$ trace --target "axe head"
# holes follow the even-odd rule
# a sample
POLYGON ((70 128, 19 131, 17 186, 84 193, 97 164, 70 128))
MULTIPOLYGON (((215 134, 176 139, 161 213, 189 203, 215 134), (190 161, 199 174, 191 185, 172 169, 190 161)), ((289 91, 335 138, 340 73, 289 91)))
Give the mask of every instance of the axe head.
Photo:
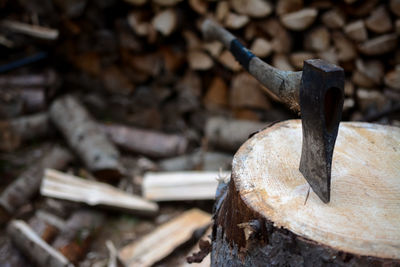
POLYGON ((303 71, 300 89, 300 106, 303 138, 302 151, 299 170, 308 182, 313 190, 323 202, 328 203, 330 199, 331 168, 333 152, 341 118, 344 98, 344 70, 340 67, 319 59, 313 59, 304 61, 303 71))

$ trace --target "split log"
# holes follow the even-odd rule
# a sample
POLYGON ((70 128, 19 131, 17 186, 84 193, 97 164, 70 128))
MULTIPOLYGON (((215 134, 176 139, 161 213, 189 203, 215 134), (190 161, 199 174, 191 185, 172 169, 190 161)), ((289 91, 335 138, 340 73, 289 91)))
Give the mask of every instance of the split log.
POLYGON ((302 70, 303 68, 304 61, 306 60, 315 58, 315 56, 313 53, 302 51, 298 51, 300 52, 295 52, 291 54, 290 55, 289 59, 292 65, 293 66, 298 70, 302 70))
POLYGON ((337 31, 332 34, 332 39, 337 50, 337 55, 339 60, 342 61, 349 61, 355 59, 357 56, 357 52, 352 42, 346 38, 344 34, 341 32, 337 31))
POLYGON ((104 220, 104 216, 102 214, 87 210, 79 210, 74 212, 66 222, 65 227, 56 238, 52 244, 52 246, 68 259, 70 261, 75 264, 79 262, 85 256, 89 249, 92 242, 94 236, 101 226, 104 220))
POLYGON ((211 59, 209 55, 202 51, 191 51, 187 54, 187 58, 190 68, 194 70, 207 70, 213 67, 213 60, 211 59))
POLYGON ((72 159, 72 155, 66 150, 60 147, 56 146, 49 150, 35 163, 25 171, 0 194, 0 223, 7 221, 8 217, 16 212, 18 208, 27 203, 36 195, 39 190, 45 168, 51 168, 60 169, 64 168, 67 164, 72 159))
POLYGON ((231 0, 230 3, 235 11, 240 14, 242 14, 247 15, 251 17, 258 18, 265 17, 271 14, 272 10, 272 7, 270 3, 262 0, 254 0, 250 1, 236 0, 231 0))
POLYGON ((119 152, 110 142, 84 107, 73 97, 68 95, 54 101, 50 108, 50 117, 54 123, 66 138, 69 144, 82 159, 89 170, 94 172, 95 176, 104 179, 115 179, 121 177, 123 169, 119 161, 119 152))
POLYGON ((228 193, 216 213, 213 235, 211 266, 320 266, 324 265, 341 266, 347 265, 356 266, 397 266, 400 262, 400 219, 400 209, 398 204, 400 199, 400 185, 399 166, 400 152, 397 148, 400 141, 400 128, 364 123, 342 123, 340 127, 333 158, 331 203, 324 204, 313 191, 307 193, 310 187, 299 171, 298 166, 301 152, 302 128, 299 119, 276 124, 259 133, 244 144, 236 154, 233 163, 232 178, 227 189, 228 193))
POLYGON ((224 176, 222 177, 230 176, 230 172, 217 173, 219 172, 208 172, 189 171, 185 172, 177 172, 155 173, 150 172, 145 174, 143 179, 142 190, 144 197, 149 200, 156 201, 172 201, 195 200, 211 200, 215 198, 215 193, 217 188, 218 182, 217 180, 219 176, 224 176))
POLYGON ((189 240, 196 229, 203 227, 210 223, 211 217, 209 214, 197 209, 192 209, 160 226, 152 232, 145 236, 139 240, 124 247, 119 252, 119 258, 125 266, 150 266, 160 260, 169 255, 176 248, 189 240))
POLYGON ((400 65, 398 65, 395 70, 393 70, 389 72, 385 75, 384 80, 385 84, 391 88, 400 90, 400 65))
POLYGON ((219 108, 228 106, 228 87, 225 81, 221 77, 217 76, 215 76, 212 80, 207 90, 207 92, 205 96, 204 97, 204 104, 207 108, 212 110, 216 108, 219 108))
POLYGON ((186 151, 188 144, 188 140, 184 136, 171 134, 166 134, 150 130, 141 129, 114 124, 101 124, 100 127, 114 143, 124 149, 136 153, 150 157, 154 157, 158 158, 175 156, 183 153, 186 151))
POLYGON ((391 30, 393 26, 391 21, 390 16, 386 9, 385 5, 381 5, 373 11, 369 17, 365 20, 365 23, 368 29, 376 33, 382 34, 391 30))
POLYGON ((331 9, 323 14, 322 17, 322 22, 329 28, 334 29, 338 29, 342 28, 345 24, 345 18, 344 14, 339 10, 337 9, 331 9))
POLYGON ((47 113, 38 113, 38 114, 21 117, 4 121, 0 121, 0 151, 13 151, 25 142, 39 138, 47 136, 52 132, 52 127, 49 121, 49 117, 47 113))
POLYGON ((168 9, 159 13, 153 18, 152 23, 153 27, 158 31, 165 36, 167 36, 171 35, 174 30, 175 32, 175 30, 177 26, 178 20, 176 12, 174 9, 168 9))
POLYGON ((319 52, 322 51, 326 51, 330 45, 330 34, 326 27, 319 27, 315 29, 314 29, 309 33, 305 36, 304 43, 304 47, 308 50, 319 52))
POLYGON ((224 23, 224 24, 227 28, 232 29, 239 29, 243 27, 248 24, 249 20, 249 17, 245 15, 240 15, 230 12, 230 14, 229 12, 225 18, 224 23))
POLYGON ((58 267, 71 267, 73 266, 66 257, 53 248, 37 235, 24 221, 18 220, 12 220, 7 229, 8 233, 12 238, 17 247, 21 250, 36 264, 41 267, 51 266, 58 267))
POLYGON ((120 190, 105 183, 82 179, 75 176, 63 173, 55 170, 47 169, 44 176, 40 190, 41 195, 43 196, 84 203, 91 206, 102 206, 111 209, 126 212, 131 214, 154 215, 158 212, 158 207, 156 203, 150 202, 137 196, 132 195, 120 190))
POLYGON ((296 11, 297 11, 303 8, 303 0, 278 0, 276 4, 276 14, 279 16, 296 11))
POLYGON ((4 20, 1 24, 1 26, 12 31, 13 31, 31 36, 37 38, 48 40, 55 40, 57 39, 59 35, 59 31, 56 29, 49 28, 37 25, 32 25, 16 21, 10 20, 4 20))
POLYGON ((254 40, 250 48, 250 49, 254 54, 255 55, 259 57, 266 57, 270 55, 272 51, 272 46, 270 42, 263 38, 258 38, 254 40))
POLYGON ((306 8, 299 11, 294 12, 286 14, 282 16, 281 17, 281 21, 284 26, 289 29, 295 31, 301 31, 307 29, 315 20, 319 12, 315 9, 310 8, 306 8))
POLYGON ((354 22, 353 22, 345 26, 344 31, 348 37, 355 41, 360 42, 366 41, 368 38, 368 34, 363 20, 359 20, 354 22))
POLYGON ((269 123, 263 123, 240 120, 227 119, 220 117, 213 117, 208 120, 206 124, 206 129, 205 129, 207 141, 208 141, 210 145, 223 149, 230 151, 236 151, 242 144, 242 143, 248 139, 250 135, 266 127, 269 123))
POLYGON ((396 34, 385 34, 383 35, 382 35, 366 41, 358 46, 359 51, 364 54, 367 55, 379 55, 387 53, 392 51, 393 50, 397 47, 397 40, 398 38, 396 34))

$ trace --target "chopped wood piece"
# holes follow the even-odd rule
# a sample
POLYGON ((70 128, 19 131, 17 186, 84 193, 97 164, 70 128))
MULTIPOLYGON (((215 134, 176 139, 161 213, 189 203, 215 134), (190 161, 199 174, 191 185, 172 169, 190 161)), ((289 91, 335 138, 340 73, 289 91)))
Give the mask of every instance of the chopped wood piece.
POLYGON ((229 5, 228 1, 218 1, 216 9, 216 16, 217 20, 221 22, 224 21, 224 20, 229 13, 229 5))
POLYGON ((365 112, 370 109, 372 108, 378 110, 382 110, 389 104, 390 104, 387 98, 380 92, 376 90, 370 90, 362 88, 358 88, 356 94, 357 98, 357 102, 361 110, 361 111, 365 112))
POLYGON ((137 241, 122 248, 119 252, 119 258, 125 266, 149 266, 169 255, 172 251, 180 245, 189 240, 195 230, 205 226, 210 223, 211 217, 209 214, 197 209, 192 209, 160 226, 150 233, 137 241))
POLYGON ((235 58, 230 51, 226 50, 224 50, 220 55, 218 59, 220 63, 221 63, 226 67, 231 70, 236 72, 242 69, 241 65, 237 62, 235 58))
POLYGON ((277 68, 281 70, 292 71, 294 71, 294 69, 292 65, 290 63, 288 57, 284 54, 274 54, 274 55, 272 59, 272 65, 277 68))
POLYGON ((294 12, 286 14, 282 16, 281 17, 281 21, 284 26, 289 29, 295 31, 301 31, 307 29, 315 20, 318 14, 318 10, 311 8, 306 8, 299 11, 294 12))
POLYGON ((390 87, 394 89, 399 89, 400 91, 400 66, 397 66, 396 69, 389 72, 385 75, 384 80, 385 84, 390 87))
POLYGON ((200 51, 190 51, 187 55, 190 68, 194 70, 207 70, 213 67, 213 60, 204 52, 200 51))
POLYGON ((289 58, 291 63, 297 70, 301 70, 303 67, 304 61, 310 59, 315 58, 315 56, 313 53, 301 51, 302 52, 295 52, 291 54, 289 58))
POLYGON ((252 134, 262 129, 268 125, 268 123, 264 123, 241 120, 236 120, 228 119, 220 117, 213 117, 207 120, 205 129, 206 137, 208 142, 212 145, 219 148, 230 151, 236 151, 248 138, 252 134))
POLYGON ((183 0, 151 0, 155 3, 162 6, 174 6, 183 0))
POLYGON ((212 227, 209 227, 204 234, 196 244, 187 255, 187 256, 184 263, 179 266, 181 267, 209 267, 211 264, 211 258, 210 254, 211 250, 211 243, 212 227))
POLYGON ((396 34, 385 34, 366 41, 358 46, 359 51, 364 54, 367 55, 379 55, 387 53, 393 50, 397 47, 397 40, 398 38, 396 34))
POLYGON ((137 12, 132 12, 127 16, 127 20, 129 25, 137 35, 142 36, 147 36, 149 33, 151 29, 150 28, 150 23, 149 23, 145 21, 141 21, 141 14, 137 12))
POLYGON ((352 60, 357 56, 357 52, 352 42, 346 38, 342 32, 335 31, 332 35, 332 39, 337 50, 337 53, 339 61, 348 61, 352 60))
POLYGON ((384 67, 383 63, 379 60, 374 60, 364 61, 360 59, 356 59, 356 67, 358 71, 359 71, 365 76, 372 80, 375 84, 375 85, 379 85, 381 82, 384 75, 384 67))
POLYGON ((281 16, 285 14, 294 12, 299 10, 303 8, 303 0, 278 0, 276 6, 276 12, 278 16, 281 16))
MULTIPOLYGON (((16 179, 9 185, 6 188, 0 195, 0 210, 4 210, 7 214, 11 215, 15 213, 19 207, 27 203, 38 193, 45 168, 53 168, 60 169, 64 168, 67 164, 72 159, 72 155, 66 150, 57 146, 55 146, 50 149, 36 162, 26 170, 16 179)), ((9 218, 0 218, 0 223, 3 222, 9 218)))
POLYGON ((349 38, 355 41, 360 42, 366 41, 368 38, 368 34, 363 20, 359 20, 354 22, 353 22, 345 26, 344 31, 349 38))
POLYGON ((77 263, 84 258, 89 249, 94 236, 102 224, 104 220, 104 215, 90 210, 82 210, 82 209, 73 213, 66 222, 65 226, 57 237, 52 244, 53 247, 59 251, 70 261, 75 264, 79 264, 77 263))
POLYGON ((292 45, 292 41, 291 37, 289 33, 280 23, 277 19, 273 18, 274 19, 269 19, 265 21, 261 21, 263 22, 257 25, 272 38, 272 43, 273 51, 277 52, 278 53, 289 53, 291 50, 292 45))
POLYGON ((207 42, 202 44, 203 49, 207 51, 212 57, 217 58, 221 53, 223 49, 223 45, 221 42, 215 41, 213 42, 207 42))
POLYGON ((103 206, 111 209, 124 211, 133 214, 155 215, 158 211, 158 207, 156 203, 153 203, 139 197, 127 193, 105 183, 82 179, 75 176, 56 171, 51 169, 47 169, 44 176, 40 190, 42 196, 50 197, 84 203, 91 206, 103 206))
POLYGON ((234 77, 232 81, 230 92, 230 106, 234 108, 250 107, 255 108, 265 109, 269 109, 271 106, 260 84, 253 76, 246 72, 242 72, 234 77))
POLYGON ((328 28, 335 29, 339 29, 343 27, 345 23, 345 17, 343 13, 340 10, 336 9, 331 9, 323 14, 322 17, 322 21, 328 28))
POLYGON ((179 156, 180 157, 171 158, 160 161, 159 164, 160 170, 165 171, 175 171, 196 170, 209 171, 230 170, 231 163, 232 159, 232 155, 223 153, 215 152, 207 152, 199 151, 192 154, 179 156))
POLYGON ((127 150, 150 157, 169 157, 181 154, 185 152, 189 141, 183 136, 180 135, 166 134, 154 131, 141 129, 114 124, 101 124, 100 127, 115 144, 127 150))
POLYGON ((400 17, 400 1, 398 0, 390 0, 389 6, 391 11, 396 15, 399 17, 400 17))
POLYGON ((127 59, 128 63, 137 71, 154 77, 160 74, 162 66, 162 59, 160 55, 156 53, 149 53, 147 54, 137 54, 133 56, 131 55, 127 59))
POLYGON ((355 85, 366 88, 372 88, 377 85, 376 84, 374 81, 367 76, 362 73, 358 70, 356 70, 352 73, 352 77, 351 80, 355 85))
POLYGON ((365 23, 368 29, 376 33, 384 33, 390 31, 392 28, 392 22, 389 14, 386 10, 385 6, 383 5, 382 5, 377 8, 373 10, 369 17, 365 20, 365 23))
POLYGON ((143 178, 142 191, 145 198, 154 201, 174 201, 214 199, 218 183, 217 178, 220 176, 229 176, 231 172, 224 172, 220 173, 216 171, 212 172, 196 171, 188 171, 184 172, 146 173, 143 178))
POLYGON ((272 47, 271 43, 267 40, 263 38, 258 38, 254 40, 250 48, 250 49, 253 53, 255 55, 259 57, 266 57, 270 55, 272 51, 272 47))
POLYGON ((96 123, 91 117, 83 105, 79 103, 77 99, 68 95, 54 101, 50 108, 50 116, 53 122, 63 134, 72 148, 76 151, 90 171, 100 178, 107 179, 115 179, 120 177, 123 169, 119 161, 119 152, 107 138, 105 134, 101 131, 96 123))
POLYGON ((37 25, 32 25, 16 21, 10 20, 4 20, 1 24, 1 26, 10 30, 37 38, 49 40, 55 40, 57 39, 59 35, 59 31, 58 30, 45 27, 37 25))
POLYGON ((63 255, 53 248, 37 235, 24 221, 20 220, 12 220, 7 229, 8 234, 12 237, 13 241, 17 246, 21 250, 36 264, 41 267, 51 266, 58 267, 72 267, 73 265, 63 255))
POLYGON ((168 9, 159 13, 153 18, 152 23, 152 24, 154 28, 165 36, 168 36, 176 29, 177 25, 177 20, 178 20, 176 12, 174 9, 168 9))
POLYGON ((345 80, 344 89, 345 96, 353 96, 354 94, 354 87, 353 83, 347 80, 345 80))
POLYGON ((239 15, 231 12, 225 17, 224 22, 224 24, 227 28, 232 29, 239 29, 245 26, 249 21, 249 17, 245 15, 239 15))
POLYGON ((127 95, 131 94, 134 90, 134 87, 130 80, 126 77, 122 70, 114 65, 106 69, 102 72, 102 76, 104 83, 105 88, 110 92, 113 93, 117 93, 127 95))
POLYGON ((326 51, 330 45, 330 34, 328 30, 324 27, 319 27, 315 29, 314 29, 305 36, 304 43, 304 47, 308 50, 317 51, 315 52, 322 51, 326 51))
POLYGON ((198 13, 202 15, 205 15, 207 11, 208 7, 208 1, 204 0, 189 0, 189 3, 192 9, 198 13))
POLYGON ((338 55, 337 55, 335 47, 331 47, 323 51, 322 51, 318 53, 317 54, 318 57, 327 61, 333 64, 339 65, 338 55))
POLYGON ((228 88, 225 82, 221 77, 217 76, 215 76, 211 82, 211 83, 204 98, 204 103, 209 109, 213 109, 215 107, 226 107, 228 104, 228 88))
POLYGON ((271 14, 272 10, 271 4, 269 2, 262 0, 252 0, 248 1, 244 0, 231 0, 230 2, 233 8, 237 13, 246 15, 257 18, 265 17, 271 14))
POLYGON ((47 113, 38 113, 38 114, 21 117, 4 121, 0 121, 0 151, 12 151, 19 147, 23 143, 28 141, 47 136, 52 132, 52 127, 49 121, 49 117, 47 113))
POLYGON ((123 0, 126 2, 133 5, 138 6, 144 5, 147 1, 148 0, 123 0))

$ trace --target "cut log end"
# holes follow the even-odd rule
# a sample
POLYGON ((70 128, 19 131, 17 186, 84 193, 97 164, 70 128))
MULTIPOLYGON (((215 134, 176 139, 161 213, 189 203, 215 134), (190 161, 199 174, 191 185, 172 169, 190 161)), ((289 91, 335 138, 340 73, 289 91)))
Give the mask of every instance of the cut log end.
POLYGON ((400 152, 397 147, 400 141, 400 128, 363 123, 341 123, 333 158, 332 171, 331 202, 325 205, 310 188, 298 169, 301 151, 301 121, 295 120, 276 124, 257 134, 240 148, 233 161, 232 176, 228 194, 216 216, 213 235, 212 264, 216 266, 224 265, 228 262, 233 265, 253 266, 257 263, 297 266, 306 265, 318 265, 325 261, 340 265, 350 262, 359 265, 400 263, 400 231, 400 205, 400 181, 399 172, 400 152))

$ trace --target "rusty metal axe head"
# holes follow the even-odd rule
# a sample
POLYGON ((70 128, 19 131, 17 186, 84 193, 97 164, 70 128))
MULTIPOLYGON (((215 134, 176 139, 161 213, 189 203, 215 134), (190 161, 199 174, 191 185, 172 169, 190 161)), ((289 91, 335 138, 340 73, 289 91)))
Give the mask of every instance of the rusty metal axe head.
POLYGON ((299 169, 314 191, 320 198, 323 202, 328 203, 330 199, 331 169, 333 152, 341 118, 344 98, 344 70, 335 65, 319 59, 313 59, 304 61, 303 71, 300 88, 300 104, 303 138, 301 159, 299 169))

